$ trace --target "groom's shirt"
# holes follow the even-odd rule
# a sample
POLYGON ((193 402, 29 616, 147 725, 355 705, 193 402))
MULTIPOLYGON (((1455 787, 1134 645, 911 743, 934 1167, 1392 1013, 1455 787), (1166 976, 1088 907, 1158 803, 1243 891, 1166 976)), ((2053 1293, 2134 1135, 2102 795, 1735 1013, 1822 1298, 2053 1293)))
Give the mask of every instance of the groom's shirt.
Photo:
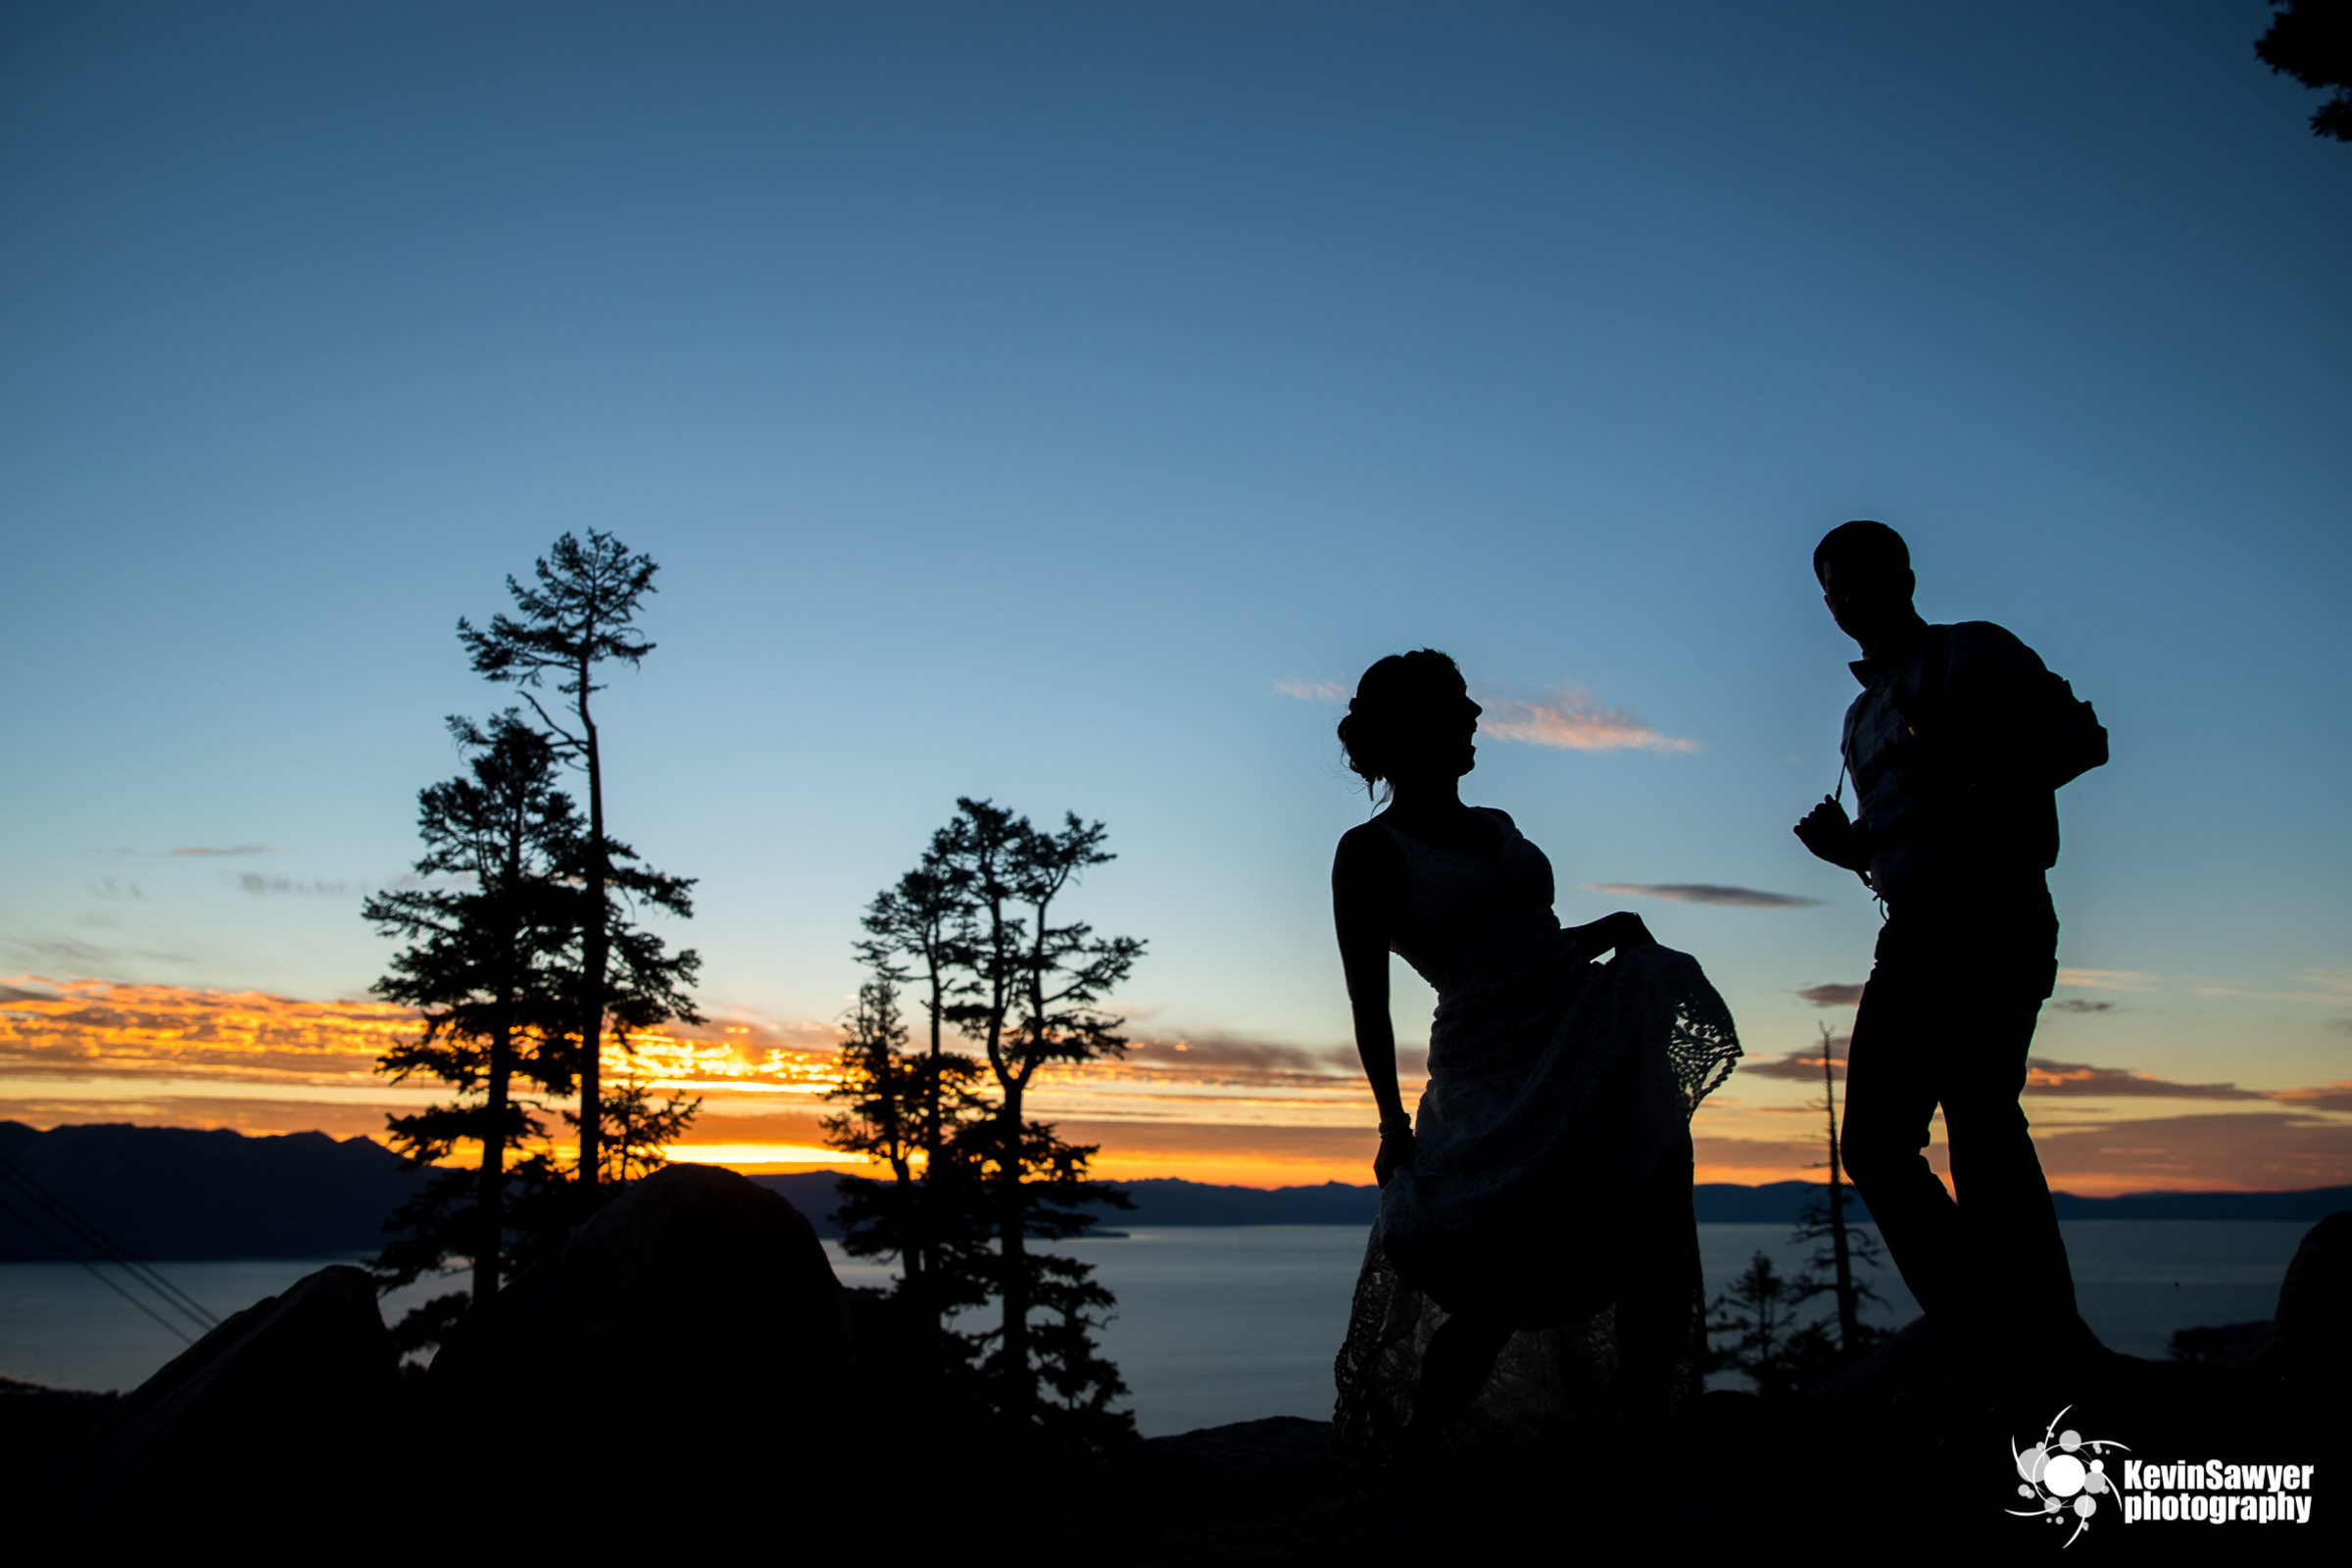
POLYGON ((1917 897, 2036 882, 2058 856, 2058 831, 2054 792, 2040 772, 2035 749, 2052 679, 2034 652, 1995 623, 1974 621, 1929 627, 1911 648, 1890 659, 1855 661, 1849 666, 1864 689, 1847 711, 1840 745, 1858 796, 1857 820, 1868 852, 1870 885, 1892 906, 1917 897))

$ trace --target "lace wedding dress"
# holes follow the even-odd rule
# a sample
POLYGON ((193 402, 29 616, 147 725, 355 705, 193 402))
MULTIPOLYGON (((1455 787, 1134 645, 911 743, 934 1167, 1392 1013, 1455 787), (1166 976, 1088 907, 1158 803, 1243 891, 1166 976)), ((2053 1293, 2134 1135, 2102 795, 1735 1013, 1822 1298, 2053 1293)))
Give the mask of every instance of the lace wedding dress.
POLYGON ((1516 1327, 1481 1396, 1443 1441, 1455 1453, 1525 1447, 1608 1417, 1617 1366, 1617 1300, 1638 1270, 1690 1283, 1666 1292, 1669 1343, 1687 1344, 1672 1398, 1695 1393, 1704 1322, 1689 1196, 1689 1121, 1700 1099, 1725 1080, 1740 1051, 1728 1010, 1690 956, 1648 944, 1596 964, 1557 925, 1549 860, 1495 811, 1505 846, 1498 859, 1434 849, 1390 826, 1409 875, 1416 951, 1396 950, 1438 992, 1426 1087, 1417 1111, 1415 1159, 1385 1186, 1336 1369, 1335 1444, 1345 1459, 1372 1465, 1396 1458, 1424 1352, 1449 1312, 1471 1311, 1516 1327))

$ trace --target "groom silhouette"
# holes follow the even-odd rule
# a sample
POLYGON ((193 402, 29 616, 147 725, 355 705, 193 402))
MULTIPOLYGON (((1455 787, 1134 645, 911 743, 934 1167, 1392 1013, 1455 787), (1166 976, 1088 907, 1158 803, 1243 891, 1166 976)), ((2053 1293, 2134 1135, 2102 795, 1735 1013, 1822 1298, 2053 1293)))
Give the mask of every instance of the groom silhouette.
POLYGON ((1857 820, 1832 796, 1796 823, 1795 834, 1816 857, 1861 873, 1886 911, 1850 1039, 1842 1156, 1905 1282, 1928 1315, 1991 1364, 2022 1371, 2095 1344, 2078 1316, 2066 1249, 2020 1102, 2037 1011, 2054 987, 2057 921, 2044 877, 2059 851, 2054 788, 2105 759, 2105 731, 2027 645, 1988 621, 1931 626, 1915 612, 1909 553, 1899 534, 1880 522, 1854 520, 1830 531, 1814 552, 1814 568, 1833 617, 1864 655, 1849 666, 1864 689, 1846 713, 1840 751, 1857 789, 1857 820), (1953 1187, 1948 1193, 1923 1155, 1936 1105, 1943 1108, 1953 1187))

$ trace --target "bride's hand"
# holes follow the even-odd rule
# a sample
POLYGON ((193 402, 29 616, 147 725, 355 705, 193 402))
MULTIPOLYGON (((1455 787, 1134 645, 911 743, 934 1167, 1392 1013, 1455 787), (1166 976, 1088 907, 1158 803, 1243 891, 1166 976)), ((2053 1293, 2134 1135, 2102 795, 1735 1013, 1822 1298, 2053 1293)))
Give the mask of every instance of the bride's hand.
POLYGON ((1621 951, 1634 945, 1654 944, 1655 940, 1641 917, 1632 911, 1619 911, 1610 917, 1617 924, 1613 932, 1614 939, 1613 946, 1621 951))
POLYGON ((1393 1174, 1399 1168, 1408 1168, 1412 1165, 1415 1148, 1414 1137, 1410 1130, 1382 1136, 1374 1166, 1374 1173, 1377 1186, 1385 1187, 1393 1174))

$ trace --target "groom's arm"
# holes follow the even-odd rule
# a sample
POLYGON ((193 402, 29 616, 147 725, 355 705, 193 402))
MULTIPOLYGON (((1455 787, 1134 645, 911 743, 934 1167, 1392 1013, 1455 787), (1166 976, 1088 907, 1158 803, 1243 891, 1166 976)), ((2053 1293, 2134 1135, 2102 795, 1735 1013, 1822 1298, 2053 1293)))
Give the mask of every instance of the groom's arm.
POLYGON ((1808 852, 1832 864, 1860 873, 1867 873, 1869 861, 1865 824, 1849 820, 1841 804, 1826 797, 1794 825, 1793 831, 1808 852))

